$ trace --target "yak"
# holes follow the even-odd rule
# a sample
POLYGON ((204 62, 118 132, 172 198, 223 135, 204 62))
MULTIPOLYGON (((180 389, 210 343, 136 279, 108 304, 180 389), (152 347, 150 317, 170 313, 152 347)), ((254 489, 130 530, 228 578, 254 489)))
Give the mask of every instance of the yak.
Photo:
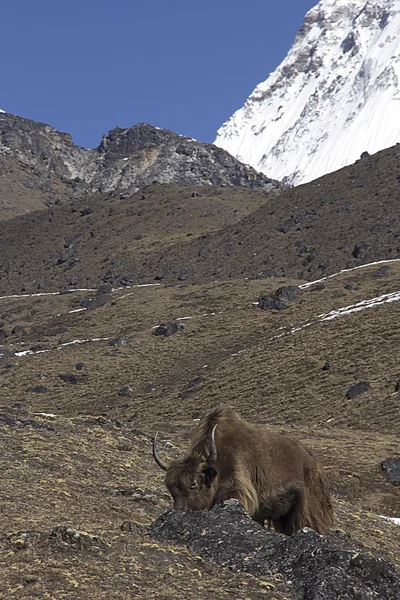
POLYGON ((214 506, 232 498, 237 499, 254 520, 264 526, 265 522, 277 532, 289 535, 302 528, 309 527, 320 533, 325 533, 333 524, 333 510, 330 496, 323 470, 313 453, 298 441, 287 436, 249 423, 230 407, 223 406, 215 409, 200 421, 193 432, 187 456, 166 464, 159 456, 156 443, 157 433, 153 440, 153 458, 166 473, 165 483, 174 501, 174 509, 193 510, 209 510, 214 506))

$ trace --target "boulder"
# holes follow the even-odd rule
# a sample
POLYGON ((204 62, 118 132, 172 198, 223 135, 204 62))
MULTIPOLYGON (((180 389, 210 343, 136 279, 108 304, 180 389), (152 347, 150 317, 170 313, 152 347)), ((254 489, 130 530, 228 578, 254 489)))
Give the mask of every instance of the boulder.
POLYGON ((400 484, 400 457, 394 457, 381 462, 381 470, 384 475, 390 483, 396 484, 400 484))
POLYGON ((345 394, 347 399, 351 399, 355 397, 364 393, 370 389, 370 385, 367 381, 363 381, 355 384, 350 387, 345 394))
POLYGON ((181 323, 169 322, 167 323, 161 324, 152 331, 152 334, 156 336, 162 336, 167 337, 177 333, 178 332, 183 330, 185 328, 184 327, 181 323))
POLYGON ((177 511, 173 509, 163 514, 150 526, 150 535, 158 540, 187 545, 195 555, 224 566, 232 570, 267 577, 281 576, 292 588, 292 598, 296 600, 371 600, 375 598, 394 600, 400 598, 400 573, 392 564, 374 556, 367 550, 333 533, 323 536, 308 528, 299 531, 289 537, 263 528, 249 517, 237 500, 230 500, 208 512, 177 511))

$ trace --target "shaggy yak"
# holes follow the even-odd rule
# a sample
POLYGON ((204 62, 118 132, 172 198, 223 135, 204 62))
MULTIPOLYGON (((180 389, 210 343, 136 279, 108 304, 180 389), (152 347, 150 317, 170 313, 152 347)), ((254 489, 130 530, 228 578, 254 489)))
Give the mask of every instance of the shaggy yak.
POLYGON ((312 452, 297 441, 285 435, 265 430, 261 427, 250 424, 229 407, 219 407, 200 421, 193 433, 186 457, 172 461, 168 466, 159 456, 156 445, 156 435, 153 441, 153 456, 158 465, 166 471, 166 485, 174 500, 174 509, 199 510, 208 510, 230 498, 237 498, 252 518, 263 526, 266 520, 276 531, 289 535, 304 527, 309 527, 320 533, 326 532, 333 525, 333 510, 323 471, 312 452))

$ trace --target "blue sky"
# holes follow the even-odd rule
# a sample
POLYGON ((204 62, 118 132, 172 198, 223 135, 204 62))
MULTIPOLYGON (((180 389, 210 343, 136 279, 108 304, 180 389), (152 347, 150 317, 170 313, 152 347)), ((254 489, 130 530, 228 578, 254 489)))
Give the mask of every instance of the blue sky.
POLYGON ((1 11, 2 31, 0 38, 1 74, 0 109, 46 123, 71 134, 75 143, 88 148, 97 146, 103 134, 116 126, 127 127, 143 121, 207 142, 212 142, 218 128, 245 100, 257 84, 268 76, 286 55, 307 11, 316 4, 318 0, 249 0, 242 2, 235 0, 204 0, 200 2, 181 0, 14 0, 3 3, 1 11))

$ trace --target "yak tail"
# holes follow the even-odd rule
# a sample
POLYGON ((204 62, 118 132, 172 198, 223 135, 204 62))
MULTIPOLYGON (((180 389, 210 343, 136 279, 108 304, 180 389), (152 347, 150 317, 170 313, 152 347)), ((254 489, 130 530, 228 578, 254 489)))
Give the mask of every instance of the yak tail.
POLYGON ((306 486, 301 508, 301 527, 310 527, 320 534, 326 533, 334 524, 334 516, 332 503, 328 487, 323 473, 319 468, 314 475, 313 480, 310 485, 306 486))
POLYGON ((334 515, 332 502, 328 486, 323 472, 318 469, 312 489, 312 498, 309 505, 312 507, 312 523, 310 526, 319 533, 325 533, 334 525, 334 515))

